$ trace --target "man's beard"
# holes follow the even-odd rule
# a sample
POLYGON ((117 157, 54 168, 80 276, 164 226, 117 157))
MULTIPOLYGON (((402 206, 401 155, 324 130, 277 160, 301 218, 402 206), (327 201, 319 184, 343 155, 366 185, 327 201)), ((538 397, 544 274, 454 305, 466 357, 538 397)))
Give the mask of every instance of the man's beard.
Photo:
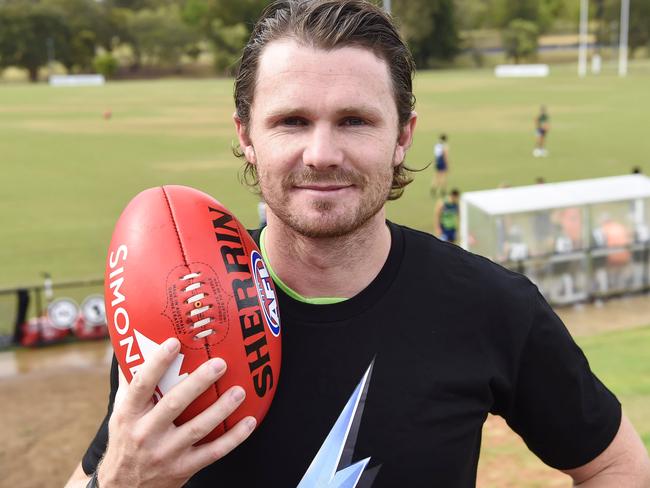
POLYGON ((339 168, 331 170, 317 170, 307 167, 288 175, 282 180, 279 192, 274 192, 272 188, 265 188, 265 176, 260 173, 260 188, 266 204, 281 221, 296 233, 309 238, 332 238, 345 236, 361 228, 382 209, 388 198, 391 188, 393 173, 392 165, 387 168, 378 168, 372 176, 365 175, 354 170, 339 168), (319 199, 311 202, 309 210, 314 210, 319 214, 318 218, 307 217, 301 209, 289 208, 291 190, 298 186, 313 185, 354 186, 354 191, 360 192, 355 209, 344 209, 341 213, 341 203, 328 198, 319 199))

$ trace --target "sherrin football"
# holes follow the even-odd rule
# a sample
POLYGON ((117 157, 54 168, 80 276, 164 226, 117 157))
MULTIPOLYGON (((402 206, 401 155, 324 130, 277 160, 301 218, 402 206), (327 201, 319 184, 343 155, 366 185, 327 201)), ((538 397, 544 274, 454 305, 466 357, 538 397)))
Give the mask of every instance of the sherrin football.
POLYGON ((201 442, 217 438, 246 416, 254 416, 259 424, 267 412, 278 385, 281 351, 279 315, 274 285, 255 243, 233 214, 212 197, 195 189, 181 186, 162 186, 143 191, 130 202, 117 222, 108 253, 105 278, 105 304, 111 341, 121 370, 129 382, 149 356, 168 338, 177 337, 181 344, 179 355, 158 384, 154 400, 158 400, 209 358, 222 357, 228 365, 225 374, 185 410, 175 422, 179 426, 215 402, 221 393, 236 384, 246 389, 246 398, 237 410, 201 442))

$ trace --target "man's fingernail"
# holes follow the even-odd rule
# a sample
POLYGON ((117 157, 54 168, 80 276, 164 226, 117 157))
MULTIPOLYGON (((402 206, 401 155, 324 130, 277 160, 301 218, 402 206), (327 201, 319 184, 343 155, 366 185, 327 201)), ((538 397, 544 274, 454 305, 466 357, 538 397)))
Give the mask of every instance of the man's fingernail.
POLYGON ((224 360, 220 358, 216 358, 216 359, 211 360, 210 366, 215 374, 219 374, 220 373, 225 369, 226 365, 226 364, 224 360))
POLYGON ((170 353, 174 353, 178 351, 180 344, 178 340, 174 339, 168 339, 165 344, 165 346, 166 350, 170 353))
POLYGON ((235 401, 240 401, 244 398, 245 394, 243 388, 238 387, 232 390, 232 396, 235 401))
POLYGON ((244 420, 247 427, 251 430, 253 430, 256 426, 257 422, 255 418, 251 416, 252 417, 248 417, 244 420))

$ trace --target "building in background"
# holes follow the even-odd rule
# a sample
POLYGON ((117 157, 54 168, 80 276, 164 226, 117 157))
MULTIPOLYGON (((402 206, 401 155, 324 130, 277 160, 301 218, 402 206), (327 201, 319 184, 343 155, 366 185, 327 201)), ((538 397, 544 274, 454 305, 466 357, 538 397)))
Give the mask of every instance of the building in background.
POLYGON ((538 285, 541 291, 551 303, 561 305, 618 294, 646 290, 650 287, 649 257, 650 241, 650 178, 640 174, 463 193, 460 210, 461 217, 460 242, 463 247, 525 274, 538 285))

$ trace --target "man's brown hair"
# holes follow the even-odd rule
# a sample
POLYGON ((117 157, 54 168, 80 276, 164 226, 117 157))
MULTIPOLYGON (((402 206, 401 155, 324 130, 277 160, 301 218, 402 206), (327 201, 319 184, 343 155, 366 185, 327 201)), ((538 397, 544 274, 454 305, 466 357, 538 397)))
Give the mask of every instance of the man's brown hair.
MULTIPOLYGON (((292 39, 308 46, 328 50, 351 46, 356 46, 368 49, 387 63, 391 75, 400 131, 409 120, 415 103, 412 87, 412 82, 415 66, 410 52, 389 15, 380 8, 365 0, 278 0, 267 7, 254 27, 250 39, 244 48, 235 81, 234 94, 237 115, 245 129, 249 127, 251 107, 253 103, 259 60, 264 47, 273 41, 281 39, 292 39)), ((402 161, 394 170, 392 185, 389 200, 397 199, 402 195, 405 186, 412 182, 409 170, 402 161)), ((256 167, 246 160, 243 178, 246 183, 253 187, 258 185, 256 167)), ((238 147, 234 150, 236 157, 244 157, 243 153, 238 147)))

